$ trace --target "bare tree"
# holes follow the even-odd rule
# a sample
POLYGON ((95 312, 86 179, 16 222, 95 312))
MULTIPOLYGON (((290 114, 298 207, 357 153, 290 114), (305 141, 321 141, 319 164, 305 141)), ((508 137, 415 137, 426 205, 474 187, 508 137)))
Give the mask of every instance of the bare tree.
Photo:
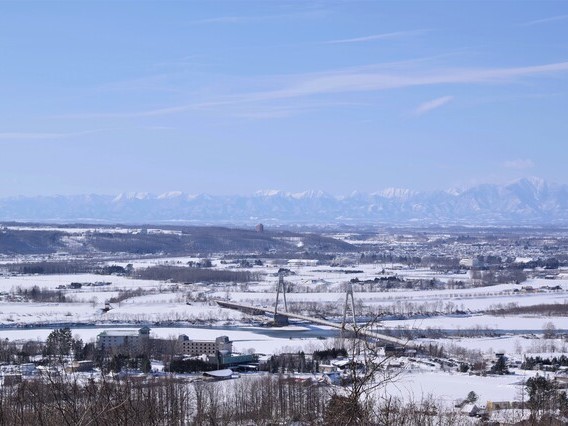
POLYGON ((543 337, 546 339, 554 339, 556 336, 556 328, 553 322, 549 321, 550 322, 545 323, 543 327, 543 337))
POLYGON ((332 394, 326 410, 325 421, 328 424, 351 426, 352 425, 366 425, 373 424, 374 413, 376 406, 376 391, 395 380, 398 373, 394 370, 385 368, 391 357, 385 355, 384 349, 376 339, 370 338, 364 331, 374 329, 378 318, 374 318, 373 320, 362 326, 354 324, 348 328, 350 335, 346 340, 350 363, 346 368, 347 374, 343 391, 332 394))

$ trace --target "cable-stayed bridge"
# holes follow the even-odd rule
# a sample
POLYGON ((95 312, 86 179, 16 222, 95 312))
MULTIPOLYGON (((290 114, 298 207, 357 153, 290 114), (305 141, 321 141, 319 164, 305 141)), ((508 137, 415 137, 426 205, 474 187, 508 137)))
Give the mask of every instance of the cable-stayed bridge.
POLYGON ((276 300, 274 308, 260 307, 246 304, 217 300, 217 304, 221 307, 238 310, 245 313, 253 315, 272 315, 276 324, 287 325, 289 318, 296 319, 312 323, 326 326, 334 328, 362 337, 364 336, 385 343, 411 348, 418 347, 413 342, 373 331, 363 326, 356 325, 355 317, 354 300, 352 286, 347 287, 345 302, 343 310, 343 319, 341 323, 333 322, 324 319, 288 312, 287 308, 286 293, 286 284, 283 278, 283 274, 279 272, 279 279, 276 296, 276 300), (284 312, 278 310, 280 294, 281 292, 283 296, 284 306, 284 312), (346 323, 346 318, 349 307, 351 311, 352 323, 346 323), (350 307, 349 300, 351 301, 350 307))

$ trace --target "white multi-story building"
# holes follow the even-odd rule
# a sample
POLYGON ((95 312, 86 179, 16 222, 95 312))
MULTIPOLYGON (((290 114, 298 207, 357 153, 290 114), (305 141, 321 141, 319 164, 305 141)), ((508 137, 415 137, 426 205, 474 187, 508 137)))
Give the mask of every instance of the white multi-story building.
POLYGON ((146 326, 139 329, 107 330, 104 331, 97 336, 97 348, 102 350, 121 347, 125 347, 132 348, 139 347, 144 343, 149 341, 150 328, 146 326))
POLYGON ((178 341, 180 345, 179 350, 181 354, 186 355, 198 356, 199 355, 216 355, 218 351, 223 351, 230 354, 232 351, 232 343, 227 336, 222 336, 218 337, 214 340, 190 340, 188 336, 184 335, 179 335, 178 341))

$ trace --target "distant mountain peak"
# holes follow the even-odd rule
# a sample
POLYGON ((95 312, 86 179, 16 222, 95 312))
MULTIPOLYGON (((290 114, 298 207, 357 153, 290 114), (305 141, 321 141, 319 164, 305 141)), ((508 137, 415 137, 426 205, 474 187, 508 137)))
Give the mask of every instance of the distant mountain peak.
POLYGON ((255 195, 257 196, 264 197, 269 197, 280 196, 284 194, 284 192, 280 190, 273 189, 270 189, 266 190, 260 190, 256 191, 255 195))
POLYGON ((119 202, 127 200, 144 200, 149 198, 150 194, 146 192, 128 192, 126 193, 122 193, 116 196, 113 200, 113 202, 119 202))
POLYGON ((517 181, 526 181, 531 183, 532 185, 537 186, 542 186, 547 184, 547 182, 545 179, 535 176, 527 176, 529 177, 522 178, 517 181))
POLYGON ((448 194, 454 196, 458 196, 465 191, 464 190, 464 189, 456 187, 452 187, 454 188, 450 188, 445 191, 448 194))
POLYGON ((170 199, 182 197, 184 195, 183 192, 179 191, 169 191, 171 192, 166 192, 161 194, 156 198, 158 199, 170 199))
POLYGON ((298 199, 304 199, 325 198, 331 198, 331 196, 323 191, 319 190, 309 190, 301 192, 295 193, 288 194, 293 198, 298 199))
POLYGON ((542 191, 547 189, 549 185, 544 179, 537 177, 531 176, 533 177, 527 177, 516 180, 507 185, 508 187, 517 186, 521 186, 531 188, 538 191, 542 191))
POLYGON ((252 195, 213 195, 207 194, 187 195, 180 191, 169 191, 156 196, 143 192, 128 192, 114 196, 100 195, 40 196, 12 197, 0 199, 0 221, 40 221, 76 222, 85 218, 93 222, 151 223, 156 222, 224 224, 240 224, 253 222, 272 223, 335 224, 339 223, 356 224, 463 224, 471 225, 510 224, 568 225, 568 185, 551 184, 542 179, 531 177, 514 181, 505 185, 487 184, 472 185, 467 188, 442 191, 421 192, 402 188, 388 188, 376 193, 369 194, 356 192, 345 196, 333 196, 323 191, 285 192, 278 190, 259 191, 252 195))
POLYGON ((417 194, 417 192, 409 189, 403 188, 399 188, 389 187, 391 188, 386 188, 372 195, 379 195, 385 198, 406 199, 417 194))

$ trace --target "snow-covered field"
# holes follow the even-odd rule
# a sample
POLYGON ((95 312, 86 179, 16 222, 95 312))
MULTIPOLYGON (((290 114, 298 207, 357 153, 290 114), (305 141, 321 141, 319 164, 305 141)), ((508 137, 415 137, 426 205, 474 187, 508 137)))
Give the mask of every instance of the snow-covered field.
POLYGON ((477 376, 464 373, 454 373, 439 371, 428 371, 422 370, 404 370, 392 383, 388 383, 379 393, 386 397, 397 396, 406 401, 420 401, 429 397, 447 407, 453 407, 456 401, 464 399, 471 390, 479 396, 479 403, 484 404, 488 401, 511 401, 520 400, 524 381, 534 374, 527 372, 523 375, 518 374, 499 376, 477 376))
MULTIPOLYGON (((244 285, 216 284, 196 284, 184 285, 158 281, 133 279, 125 276, 86 274, 9 276, 0 277, 0 324, 6 325, 53 322, 84 323, 127 322, 203 321, 240 323, 245 317, 241 313, 217 307, 212 300, 221 299, 268 307, 274 306, 278 266, 270 263, 252 268, 239 268, 234 264, 224 264, 213 258, 214 267, 229 269, 249 270, 261 274, 261 280, 244 285), (67 300, 62 303, 43 303, 29 302, 9 295, 31 290, 35 286, 41 289, 62 291, 67 300), (139 289, 143 295, 131 297, 112 304, 109 312, 102 314, 106 302, 118 296, 120 292, 139 289), (67 288, 72 283, 83 283, 80 289, 67 288), (198 295, 209 302, 194 302, 198 295)), ((540 330, 550 321, 560 330, 568 329, 567 317, 517 316, 495 316, 480 312, 490 308, 568 303, 568 279, 531 279, 521 284, 502 284, 489 287, 443 290, 399 290, 359 292, 355 289, 355 299, 365 312, 376 314, 380 319, 383 312, 390 312, 399 315, 411 315, 409 319, 396 320, 384 318, 380 325, 387 328, 434 329, 451 329, 540 330), (460 311, 464 315, 448 315, 460 311)), ((395 274, 402 278, 444 279, 465 280, 464 274, 439 274, 428 269, 402 269, 397 265, 393 271, 386 265, 369 264, 343 267, 295 265, 289 269, 294 273, 285 279, 294 289, 287 297, 288 302, 327 304, 341 310, 345 299, 344 288, 351 278, 356 278, 362 281, 395 274)), ((164 264, 182 265, 199 260, 193 257, 132 260, 136 268, 164 264)))
POLYGON ((566 317, 519 316, 472 315, 474 316, 438 316, 430 318, 411 319, 405 320, 382 321, 381 325, 388 328, 400 327, 412 330, 435 329, 462 331, 468 330, 473 331, 480 331, 487 330, 491 332, 506 331, 514 330, 519 331, 529 330, 535 332, 542 332, 547 324, 551 321, 558 330, 568 330, 568 318, 566 317))
MULTIPOLYGON (((153 337, 173 338, 185 333, 192 339, 213 339, 222 335, 228 336, 236 352, 267 354, 316 350, 341 346, 337 329, 300 323, 281 328, 260 327, 261 318, 253 318, 240 312, 219 307, 213 300, 220 299, 260 306, 273 307, 276 295, 277 271, 282 265, 269 262, 252 268, 242 268, 213 259, 214 268, 248 270, 261 274, 259 281, 243 284, 178 284, 160 281, 138 280, 123 276, 90 274, 9 276, 0 276, 0 339, 19 340, 45 340, 51 330, 64 324, 86 342, 95 340, 97 334, 110 327, 135 328, 148 323, 153 337), (44 290, 59 291, 67 298, 65 302, 27 302, 21 293, 37 287, 44 290), (121 300, 115 299, 127 290, 138 291, 121 300), (109 311, 104 312, 105 303, 114 298, 109 311), (80 289, 68 287, 72 283, 83 283, 80 289)), ((494 359, 494 354, 502 352, 521 360, 523 355, 547 352, 566 353, 568 344, 564 338, 544 339, 540 333, 551 322, 559 333, 568 329, 568 317, 552 317, 536 315, 496 316, 481 312, 491 307, 568 303, 568 279, 532 279, 520 284, 503 284, 490 287, 444 290, 393 290, 363 292, 355 290, 356 306, 378 315, 387 310, 403 314, 423 312, 408 319, 385 318, 374 325, 380 328, 404 328, 417 331, 426 329, 496 331, 505 330, 509 333, 496 337, 462 337, 420 340, 424 344, 432 343, 450 350, 457 347, 480 352, 488 359, 494 359), (462 315, 448 314, 460 310, 462 315)), ((480 401, 511 400, 518 398, 522 383, 528 376, 520 374, 482 377, 446 371, 407 361, 402 373, 379 391, 408 400, 418 401, 430 396, 450 406, 473 390, 480 396, 480 401)), ((362 281, 395 275, 401 278, 465 281, 470 278, 463 274, 441 274, 425 269, 404 269, 394 265, 361 265, 338 267, 294 264, 288 268, 294 273, 285 278, 295 290, 286 296, 289 303, 299 302, 335 306, 341 312, 345 299, 345 286, 352 278, 362 281)), ((137 268, 166 264, 180 266, 201 260, 193 257, 155 258, 108 264, 133 265, 137 268)))
POLYGON ((549 354, 568 353, 568 343, 564 338, 546 339, 542 339, 540 336, 527 334, 514 335, 511 334, 498 337, 479 337, 432 339, 420 339, 420 342, 424 344, 433 343, 441 345, 447 348, 451 348, 456 346, 470 350, 479 351, 488 357, 492 357, 496 353, 505 353, 509 358, 522 361, 524 355, 529 355, 533 356, 541 354, 549 354))
POLYGON ((84 283, 93 283, 109 282, 111 286, 84 286, 79 290, 68 290, 69 294, 100 290, 101 292, 114 291, 121 289, 129 289, 141 287, 147 289, 159 289, 167 285, 166 283, 148 280, 134 280, 124 276, 108 275, 86 274, 79 274, 57 275, 26 275, 8 276, 0 277, 0 292, 3 293, 13 291, 18 288, 26 289, 30 289, 36 286, 43 289, 49 289, 54 290, 61 285, 68 285, 73 282, 84 283))

